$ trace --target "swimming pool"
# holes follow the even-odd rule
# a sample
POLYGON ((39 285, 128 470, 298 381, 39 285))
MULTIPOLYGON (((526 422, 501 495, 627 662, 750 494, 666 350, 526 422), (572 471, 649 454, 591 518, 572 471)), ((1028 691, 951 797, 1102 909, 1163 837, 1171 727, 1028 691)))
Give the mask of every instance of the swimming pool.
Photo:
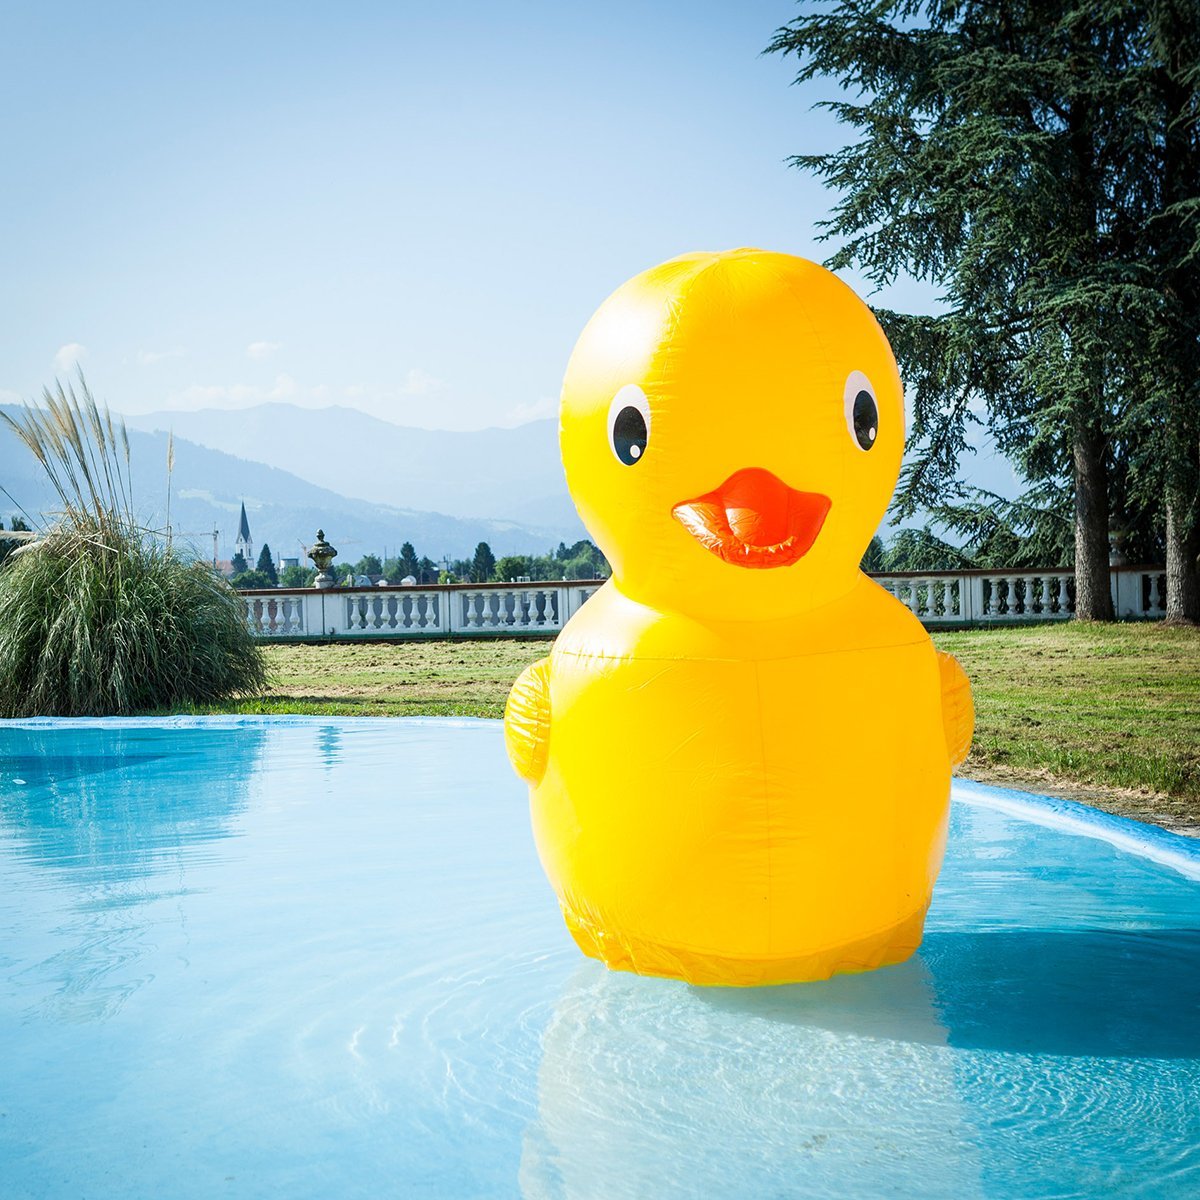
POLYGON ((565 931, 533 850, 524 786, 510 775, 496 722, 220 718, 162 721, 0 723, 0 1196, 5 1197, 669 1197, 1193 1197, 1200 1194, 1200 856, 1189 842, 1118 821, 1082 827, 1071 806, 1029 807, 1015 794, 958 784, 948 854, 919 956, 898 968, 795 987, 736 992, 614 974, 580 957, 565 931))

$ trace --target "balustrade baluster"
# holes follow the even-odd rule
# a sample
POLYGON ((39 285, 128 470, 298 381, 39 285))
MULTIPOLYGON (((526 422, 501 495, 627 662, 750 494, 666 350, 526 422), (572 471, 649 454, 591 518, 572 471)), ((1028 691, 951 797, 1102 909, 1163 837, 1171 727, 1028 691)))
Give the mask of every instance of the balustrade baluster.
POLYGON ((1165 616, 1166 610, 1166 596, 1167 580, 1165 574, 1155 574, 1152 578, 1152 594, 1154 598, 1150 615, 1161 617, 1165 616))

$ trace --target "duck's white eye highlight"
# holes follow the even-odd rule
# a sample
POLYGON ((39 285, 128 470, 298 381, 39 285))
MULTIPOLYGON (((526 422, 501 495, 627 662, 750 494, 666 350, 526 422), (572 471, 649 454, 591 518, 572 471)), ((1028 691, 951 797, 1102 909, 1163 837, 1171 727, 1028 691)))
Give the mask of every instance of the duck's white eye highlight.
POLYGON ((875 443, 879 429, 879 415, 874 389, 868 378, 860 371, 852 371, 847 378, 844 390, 844 410, 848 432, 862 451, 869 451, 875 443))
POLYGON ((621 388, 612 399, 609 409, 607 425, 610 447, 617 460, 626 465, 632 466, 642 458, 646 450, 649 438, 651 420, 648 400, 639 386, 630 384, 621 388))

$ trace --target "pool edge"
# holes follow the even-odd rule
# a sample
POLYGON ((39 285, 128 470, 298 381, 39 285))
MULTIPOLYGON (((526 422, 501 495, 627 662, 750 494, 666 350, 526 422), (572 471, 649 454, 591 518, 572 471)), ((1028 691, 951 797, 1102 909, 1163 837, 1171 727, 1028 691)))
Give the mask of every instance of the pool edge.
POLYGON ((1105 841, 1117 849, 1171 868, 1190 878, 1200 880, 1200 841, 1136 820, 1111 814, 1073 800, 1015 789, 1003 788, 957 777, 952 780, 952 798, 965 803, 994 809, 1047 827, 1056 828, 1105 841))

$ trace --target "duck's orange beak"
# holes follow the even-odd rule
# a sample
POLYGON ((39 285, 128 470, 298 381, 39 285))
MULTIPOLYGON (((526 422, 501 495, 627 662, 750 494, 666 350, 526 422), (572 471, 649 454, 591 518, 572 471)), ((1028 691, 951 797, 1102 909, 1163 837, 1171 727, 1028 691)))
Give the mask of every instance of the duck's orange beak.
POLYGON ((713 491, 673 506, 673 514, 696 540, 729 564, 753 568, 779 567, 794 564, 811 548, 832 505, 829 496, 795 490, 769 471, 759 468, 739 470, 713 491))

